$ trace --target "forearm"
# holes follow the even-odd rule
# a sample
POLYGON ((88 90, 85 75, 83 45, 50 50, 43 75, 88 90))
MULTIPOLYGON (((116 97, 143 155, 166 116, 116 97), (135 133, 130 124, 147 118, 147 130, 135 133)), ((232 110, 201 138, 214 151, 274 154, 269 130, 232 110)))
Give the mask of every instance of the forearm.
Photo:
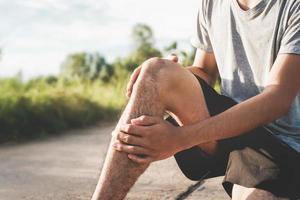
POLYGON ((183 140, 185 144, 183 144, 184 148, 188 148, 198 144, 212 141, 224 139, 237 136, 247 132, 253 129, 273 121, 281 116, 286 113, 292 102, 294 98, 290 95, 285 95, 283 90, 282 92, 274 86, 267 89, 262 93, 246 101, 236 105, 222 113, 213 117, 190 126, 182 127, 182 131, 184 136, 183 140))

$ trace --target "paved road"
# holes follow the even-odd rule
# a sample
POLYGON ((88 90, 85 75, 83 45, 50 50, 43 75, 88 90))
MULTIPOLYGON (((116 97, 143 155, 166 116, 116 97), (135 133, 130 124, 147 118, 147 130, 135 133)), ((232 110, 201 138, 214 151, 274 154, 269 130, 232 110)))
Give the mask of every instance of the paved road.
MULTIPOLYGON (((104 159, 109 138, 109 134, 113 128, 113 124, 102 124, 87 129, 72 131, 63 136, 55 137, 20 145, 7 144, 0 147, 0 200, 85 200, 89 200, 95 187, 98 175, 104 159)), ((164 161, 153 163, 143 176, 139 180, 128 195, 126 199, 135 200, 158 199, 175 199, 181 193, 187 190, 188 187, 196 183, 188 180, 182 175, 177 167, 173 158, 164 161)), ((202 199, 206 200, 213 199, 224 200, 228 198, 220 186, 221 178, 207 180, 201 187, 184 199, 202 199)))

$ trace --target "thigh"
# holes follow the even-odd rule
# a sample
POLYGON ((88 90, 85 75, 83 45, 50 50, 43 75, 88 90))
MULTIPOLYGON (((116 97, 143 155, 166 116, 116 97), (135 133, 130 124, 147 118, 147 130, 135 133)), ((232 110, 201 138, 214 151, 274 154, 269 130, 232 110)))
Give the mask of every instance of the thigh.
MULTIPOLYGON (((289 198, 293 199, 300 198, 300 192, 299 188, 300 182, 300 155, 295 151, 275 137, 264 128, 258 128, 241 136, 219 141, 217 150, 215 154, 211 155, 206 154, 202 149, 196 146, 186 150, 179 152, 174 156, 181 171, 191 180, 199 180, 205 178, 210 178, 224 175, 223 186, 230 197, 232 194, 233 185, 239 185, 248 188, 256 188, 271 194, 279 198, 289 198)), ((256 195, 253 192, 252 196, 256 195)))
POLYGON ((234 184, 249 188, 256 188, 270 193, 277 197, 286 198, 300 198, 300 193, 299 189, 300 181, 300 155, 294 150, 263 128, 258 128, 240 137, 225 141, 223 143, 221 151, 229 151, 228 158, 228 162, 223 183, 223 185, 228 194, 231 195, 232 189, 234 184), (235 145, 235 149, 231 147, 235 145))
MULTIPOLYGON (((300 190, 297 188, 300 183, 300 158, 299 154, 274 136, 264 128, 260 127, 249 132, 245 133, 241 136, 218 141, 218 148, 215 154, 211 155, 207 155, 202 149, 197 146, 177 153, 175 158, 182 172, 189 178, 193 180, 198 180, 204 177, 208 178, 218 176, 225 175, 223 185, 228 194, 231 195, 233 185, 236 184, 251 188, 257 188, 268 191, 278 196, 286 196, 291 195, 299 197, 300 190)), ((200 78, 196 77, 200 84, 209 113, 212 116, 222 112, 237 104, 232 99, 218 94, 200 78)), ((169 121, 176 125, 176 121, 168 118, 169 121)))
MULTIPOLYGON (((161 85, 159 94, 161 100, 165 106, 166 111, 168 111, 177 122, 181 126, 186 125, 193 124, 208 118, 210 115, 209 110, 205 101, 205 96, 201 86, 199 83, 200 78, 178 64, 173 62, 169 60, 163 60, 163 62, 158 62, 160 70, 157 80, 159 85, 161 85)), ((203 144, 199 144, 204 151, 208 152, 213 152, 216 148, 217 144, 215 141, 203 144)))
MULTIPOLYGON (((218 151, 218 149, 225 149, 219 145, 220 144, 223 146, 227 144, 218 142, 219 144, 211 144, 217 151, 212 154, 207 154, 207 148, 204 148, 202 144, 183 151, 179 152, 174 156, 176 160, 178 165, 185 176, 192 180, 198 180, 205 177, 206 178, 214 177, 224 175, 226 168, 228 157, 229 151, 226 152, 218 151)), ((225 96, 219 94, 203 80, 199 77, 195 75, 202 92, 204 96, 204 102, 203 104, 207 107, 209 116, 212 116, 222 112, 236 104, 236 102, 229 98, 225 96)), ((175 119, 169 117, 166 119, 174 125, 179 126, 175 119)))
POLYGON ((200 121, 209 117, 209 113, 206 105, 203 92, 196 77, 192 73, 186 69, 180 66, 179 64, 169 60, 163 60, 163 62, 160 62, 159 70, 157 79, 158 87, 161 86, 159 90, 160 99, 165 104, 165 109, 171 113, 172 115, 180 125, 185 125, 192 124, 196 122, 200 121))

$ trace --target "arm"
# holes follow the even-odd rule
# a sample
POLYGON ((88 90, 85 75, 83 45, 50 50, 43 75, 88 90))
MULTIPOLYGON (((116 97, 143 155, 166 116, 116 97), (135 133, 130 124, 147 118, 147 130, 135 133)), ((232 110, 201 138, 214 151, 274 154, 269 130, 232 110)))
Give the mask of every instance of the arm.
POLYGON ((285 54, 278 57, 270 73, 269 79, 264 92, 245 101, 237 105, 218 115, 190 125, 179 127, 175 127, 161 119, 157 117, 147 116, 142 116, 136 119, 130 121, 134 125, 148 126, 142 129, 133 128, 136 126, 126 125, 120 129, 120 133, 117 138, 122 140, 126 137, 131 139, 136 135, 140 137, 138 145, 142 147, 149 152, 146 157, 140 158, 133 149, 129 154, 129 158, 138 163, 147 163, 166 158, 166 155, 172 155, 173 152, 178 152, 200 144, 241 135, 255 128, 275 120, 286 113, 300 90, 300 81, 299 77, 300 71, 300 55, 289 55, 285 54), (147 147, 147 142, 152 145, 147 147), (168 143, 171 145, 163 145, 168 143), (127 131, 131 128, 131 131, 127 131))
POLYGON ((300 56, 298 55, 285 54, 278 57, 270 73, 270 77, 264 92, 241 103, 220 114, 198 123, 191 126, 186 126, 181 128, 184 134, 177 134, 184 136, 179 140, 184 141, 183 148, 188 148, 200 143, 228 138, 240 135, 255 128, 273 121, 286 113, 293 102, 300 89, 300 81, 299 77, 300 71, 300 56))
POLYGON ((194 61, 193 66, 189 67, 187 67, 188 70, 197 75, 203 79, 210 85, 213 87, 216 81, 219 74, 217 65, 214 54, 212 53, 208 53, 200 49, 197 49, 196 55, 194 61))

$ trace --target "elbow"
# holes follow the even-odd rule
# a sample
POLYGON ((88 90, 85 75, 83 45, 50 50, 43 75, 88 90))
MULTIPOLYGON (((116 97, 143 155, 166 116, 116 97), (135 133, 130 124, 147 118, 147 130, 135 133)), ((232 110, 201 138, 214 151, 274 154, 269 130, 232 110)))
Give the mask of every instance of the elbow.
POLYGON ((289 112, 290 109, 294 102, 297 95, 297 93, 292 93, 288 92, 288 93, 283 94, 285 93, 280 94, 282 95, 282 99, 281 97, 282 101, 281 102, 282 106, 282 115, 283 115, 289 112))
POLYGON ((296 94, 289 92, 280 90, 276 90, 274 94, 274 102, 273 109, 276 110, 277 110, 279 118, 280 117, 284 115, 289 112, 290 109, 296 97, 297 93, 294 93, 296 94))
POLYGON ((283 116, 288 113, 294 101, 297 94, 297 92, 292 92, 292 91, 282 87, 273 85, 266 88, 265 89, 263 93, 264 93, 265 98, 263 99, 265 106, 265 108, 263 112, 266 114, 266 121, 270 122, 275 120, 283 116))

